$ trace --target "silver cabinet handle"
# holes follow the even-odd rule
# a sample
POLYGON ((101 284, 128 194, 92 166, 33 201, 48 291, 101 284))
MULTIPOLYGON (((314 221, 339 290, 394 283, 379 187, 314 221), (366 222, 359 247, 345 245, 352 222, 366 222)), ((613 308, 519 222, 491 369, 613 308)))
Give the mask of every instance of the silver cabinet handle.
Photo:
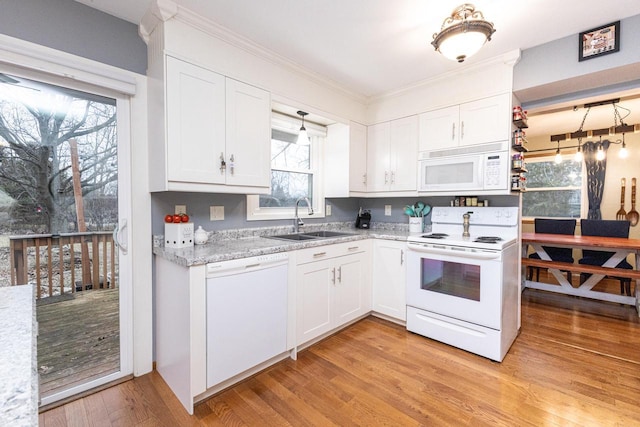
POLYGON ((339 267, 338 270, 338 282, 341 283, 341 267, 339 267))
POLYGON ((401 250, 400 253, 400 265, 402 266, 404 263, 404 250, 401 250))
POLYGON ((461 124, 461 134, 460 139, 463 139, 464 137, 464 121, 462 121, 461 124))
POLYGON ((388 184, 388 171, 385 171, 385 178, 384 183, 387 184, 388 184))
POLYGON ((452 123, 452 142, 455 138, 455 123, 456 122, 452 123))
POLYGON ((224 156, 224 153, 221 153, 220 158, 220 173, 223 174, 225 173, 226 168, 226 164, 224 156))
POLYGON ((326 252, 320 252, 319 253, 315 253, 314 252, 313 257, 318 257, 326 255, 326 252))
POLYGON ((365 185, 367 184, 367 175, 366 173, 362 175, 363 179, 362 183, 365 185))
POLYGON ((230 157, 229 163, 230 173, 232 175, 234 175, 234 171, 235 163, 234 155, 232 154, 230 157))
POLYGON ((394 184, 395 182, 395 173, 393 170, 391 173, 391 184, 394 184))
POLYGON ((332 284, 336 285, 336 270, 334 267, 332 270, 332 284))
POLYGON ((359 249, 359 246, 355 246, 353 247, 349 247, 348 250, 351 251, 359 249))

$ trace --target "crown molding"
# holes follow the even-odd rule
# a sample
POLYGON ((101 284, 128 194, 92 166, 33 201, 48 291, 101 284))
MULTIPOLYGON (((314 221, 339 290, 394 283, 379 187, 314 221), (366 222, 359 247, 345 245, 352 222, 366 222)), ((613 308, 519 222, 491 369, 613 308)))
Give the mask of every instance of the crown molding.
POLYGON ((506 53, 490 58, 468 66, 434 76, 411 84, 403 87, 382 93, 368 98, 370 104, 397 97, 403 96, 413 91, 419 90, 437 83, 454 79, 474 71, 482 69, 492 65, 500 64, 504 64, 513 68, 521 58, 521 51, 517 49, 506 53))
POLYGON ((158 24, 173 18, 246 52, 283 68, 306 79, 332 89, 359 103, 366 104, 369 98, 348 88, 341 84, 318 73, 314 72, 279 54, 266 48, 251 40, 242 36, 219 24, 203 17, 177 4, 171 0, 154 0, 139 25, 139 31, 142 38, 148 43, 149 36, 158 24))

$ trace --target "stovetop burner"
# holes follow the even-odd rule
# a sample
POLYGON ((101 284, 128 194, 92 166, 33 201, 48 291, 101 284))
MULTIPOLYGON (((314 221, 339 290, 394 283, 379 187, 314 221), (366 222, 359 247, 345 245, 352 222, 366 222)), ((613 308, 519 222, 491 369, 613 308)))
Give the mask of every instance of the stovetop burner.
POLYGON ((449 235, 445 233, 433 233, 429 234, 423 235, 420 237, 424 238, 433 239, 445 239, 443 238, 449 237, 449 235))
POLYGON ((474 242, 483 243, 496 243, 503 240, 501 237, 493 236, 478 236, 474 242))

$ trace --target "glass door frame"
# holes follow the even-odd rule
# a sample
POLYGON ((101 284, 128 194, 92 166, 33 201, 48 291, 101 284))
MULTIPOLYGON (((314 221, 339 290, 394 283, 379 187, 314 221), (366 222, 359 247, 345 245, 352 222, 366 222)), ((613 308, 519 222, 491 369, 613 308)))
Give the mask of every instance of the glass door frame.
MULTIPOLYGON (((128 246, 132 242, 131 233, 132 204, 131 195, 131 101, 129 96, 110 89, 79 81, 63 78, 35 70, 17 67, 0 61, 0 72, 33 80, 108 97, 116 100, 117 128, 118 184, 118 239, 122 245, 128 246)), ((124 251, 117 249, 118 255, 118 284, 120 340, 119 349, 120 370, 91 381, 65 389, 40 399, 40 407, 49 405, 61 400, 127 377, 133 375, 133 285, 132 250, 124 251)))

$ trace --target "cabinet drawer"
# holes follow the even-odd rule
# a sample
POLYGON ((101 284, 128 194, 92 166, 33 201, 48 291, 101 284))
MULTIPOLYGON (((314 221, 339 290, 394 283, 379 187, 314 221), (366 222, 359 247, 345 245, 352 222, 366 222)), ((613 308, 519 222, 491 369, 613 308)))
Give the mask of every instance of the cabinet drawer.
POLYGON ((305 249, 299 250, 296 256, 298 265, 321 260, 333 258, 355 253, 360 253, 367 250, 367 244, 368 240, 360 240, 341 243, 331 244, 305 249))

